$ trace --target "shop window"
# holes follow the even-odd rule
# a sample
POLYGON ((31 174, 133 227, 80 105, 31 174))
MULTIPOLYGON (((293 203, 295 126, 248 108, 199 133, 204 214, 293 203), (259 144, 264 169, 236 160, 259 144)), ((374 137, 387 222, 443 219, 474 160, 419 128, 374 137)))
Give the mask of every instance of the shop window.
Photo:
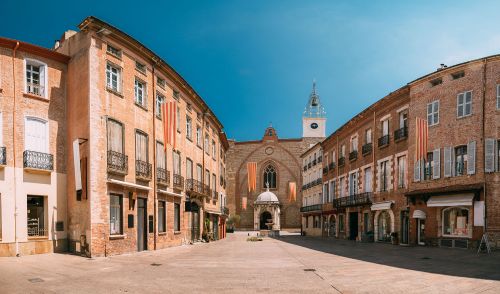
POLYGON ((470 225, 469 220, 469 209, 461 207, 452 207, 443 210, 443 235, 449 236, 464 237, 469 236, 470 225))
POLYGON ((44 196, 27 196, 27 229, 29 237, 34 237, 47 236, 46 224, 45 215, 46 215, 45 210, 44 196))
POLYGON ((180 231, 180 204, 176 203, 174 203, 174 230, 176 231, 180 231))
POLYGON ((113 235, 118 235, 122 234, 123 222, 123 214, 122 216, 123 207, 122 196, 113 194, 111 194, 110 197, 110 234, 113 235))
POLYGON ((391 219, 389 213, 386 211, 382 211, 379 216, 378 219, 378 241, 386 242, 390 242, 391 240, 391 219))
POLYGON ((166 202, 164 201, 159 201, 158 204, 158 232, 161 233, 166 232, 166 202))

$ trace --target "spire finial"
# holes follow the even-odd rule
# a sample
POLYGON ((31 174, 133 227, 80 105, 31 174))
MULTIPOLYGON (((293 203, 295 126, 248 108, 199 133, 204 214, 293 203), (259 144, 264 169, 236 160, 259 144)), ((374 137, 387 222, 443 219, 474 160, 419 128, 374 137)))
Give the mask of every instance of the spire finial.
POLYGON ((316 81, 314 77, 313 82, 313 94, 316 94, 316 81))

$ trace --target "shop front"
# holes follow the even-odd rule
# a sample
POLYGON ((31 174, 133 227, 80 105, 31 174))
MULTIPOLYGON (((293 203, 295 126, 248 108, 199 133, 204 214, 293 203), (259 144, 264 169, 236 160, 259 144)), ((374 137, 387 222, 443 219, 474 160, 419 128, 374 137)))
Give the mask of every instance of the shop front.
POLYGON ((394 232, 395 234, 395 227, 394 214, 391 208, 394 202, 392 201, 383 201, 383 202, 372 203, 371 210, 375 212, 374 221, 374 240, 377 242, 391 242, 391 237, 394 232))

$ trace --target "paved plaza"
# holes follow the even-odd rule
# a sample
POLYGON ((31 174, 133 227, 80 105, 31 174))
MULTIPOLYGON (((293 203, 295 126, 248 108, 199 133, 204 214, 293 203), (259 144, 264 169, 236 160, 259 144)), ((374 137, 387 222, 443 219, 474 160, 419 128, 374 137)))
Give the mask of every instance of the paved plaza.
POLYGON ((17 258, 0 258, 0 293, 254 293, 259 292, 280 293, 500 293, 500 253, 477 255, 472 251, 394 246, 387 244, 371 244, 289 235, 277 239, 265 238, 260 242, 247 242, 247 233, 228 234, 227 239, 216 242, 182 246, 158 251, 93 259, 61 254, 34 255, 17 258))

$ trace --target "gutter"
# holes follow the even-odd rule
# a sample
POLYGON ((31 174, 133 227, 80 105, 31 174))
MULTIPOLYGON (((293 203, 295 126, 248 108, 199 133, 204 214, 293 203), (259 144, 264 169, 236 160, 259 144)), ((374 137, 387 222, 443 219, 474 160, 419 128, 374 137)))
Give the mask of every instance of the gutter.
POLYGON ((12 117, 13 129, 12 127, 13 141, 12 147, 13 153, 13 157, 14 179, 14 203, 15 207, 14 214, 14 226, 15 238, 16 256, 19 257, 20 255, 19 250, 19 246, 17 232, 17 206, 16 175, 16 135, 15 137, 16 132, 15 129, 16 125, 15 121, 16 105, 16 85, 15 66, 16 52, 20 45, 20 41, 17 41, 15 47, 13 48, 12 63, 13 88, 13 104, 12 117))

